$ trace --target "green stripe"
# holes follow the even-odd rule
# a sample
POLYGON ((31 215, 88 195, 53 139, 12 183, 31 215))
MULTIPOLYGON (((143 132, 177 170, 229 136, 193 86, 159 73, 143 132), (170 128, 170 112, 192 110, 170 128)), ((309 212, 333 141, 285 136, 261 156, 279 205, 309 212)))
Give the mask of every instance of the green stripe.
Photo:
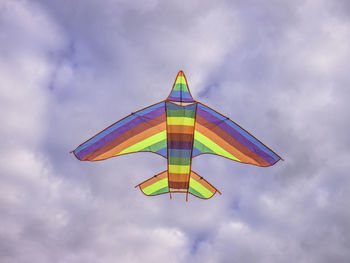
POLYGON ((186 84, 180 83, 176 83, 173 90, 182 90, 188 92, 188 88, 186 84))
POLYGON ((189 187, 189 192, 192 194, 201 198, 206 198, 194 189, 191 187, 189 187))
POLYGON ((168 178, 164 178, 142 189, 142 190, 146 195, 150 195, 153 194, 166 187, 167 189, 168 185, 168 178))
POLYGON ((191 178, 190 179, 190 187, 191 187, 199 193, 206 198, 210 198, 213 194, 210 190, 205 187, 197 181, 191 178))
POLYGON ((147 151, 156 152, 162 149, 167 147, 167 140, 165 140, 167 139, 163 140, 147 147, 146 147, 140 151, 147 151))
POLYGON ((194 146, 193 147, 197 149, 203 153, 216 153, 210 149, 203 144, 197 140, 195 138, 194 142, 194 146))
POLYGON ((150 194, 148 195, 152 195, 152 196, 165 193, 169 192, 169 187, 167 186, 163 188, 158 190, 157 191, 150 194))
MULTIPOLYGON (((169 164, 178 165, 189 165, 191 161, 191 158, 181 157, 172 157, 168 156, 169 164)), ((170 153, 171 155, 171 152, 170 153)))
POLYGON ((159 142, 165 139, 166 139, 166 131, 162 131, 139 142, 134 144, 129 147, 125 149, 116 155, 128 153, 141 151, 143 149, 149 146, 159 142))
POLYGON ((184 117, 195 118, 195 110, 191 110, 179 109, 173 110, 167 109, 167 117, 184 117))

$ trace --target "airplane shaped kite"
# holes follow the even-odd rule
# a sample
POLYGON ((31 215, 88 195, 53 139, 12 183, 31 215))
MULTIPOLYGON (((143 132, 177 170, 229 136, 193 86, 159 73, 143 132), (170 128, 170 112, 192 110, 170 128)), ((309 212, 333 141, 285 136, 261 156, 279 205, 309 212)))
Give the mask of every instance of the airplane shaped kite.
POLYGON ((73 151, 75 156, 82 161, 97 161, 126 154, 138 152, 150 152, 155 153, 167 159, 167 170, 160 173, 137 185, 144 194, 150 196, 169 193, 171 199, 171 193, 178 192, 186 194, 186 202, 188 198, 188 193, 203 199, 211 198, 217 192, 221 194, 217 189, 195 172, 191 170, 192 159, 202 154, 215 154, 239 162, 265 167, 273 165, 281 158, 257 139, 234 122, 211 108, 193 99, 184 73, 179 71, 170 94, 167 99, 133 113, 113 124, 79 146, 73 151))

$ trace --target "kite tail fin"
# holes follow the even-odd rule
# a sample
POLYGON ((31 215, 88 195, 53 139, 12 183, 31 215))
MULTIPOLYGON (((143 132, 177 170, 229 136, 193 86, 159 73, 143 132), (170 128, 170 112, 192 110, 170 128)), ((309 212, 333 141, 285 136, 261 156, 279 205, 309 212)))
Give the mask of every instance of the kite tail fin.
POLYGON ((204 199, 207 199, 211 198, 217 191, 221 196, 221 192, 218 190, 203 178, 193 171, 191 171, 190 177, 189 188, 188 192, 197 197, 204 199))
POLYGON ((134 188, 139 187, 140 189, 145 195, 150 196, 154 196, 162 194, 167 193, 169 192, 168 181, 168 175, 167 170, 166 170, 137 185, 134 188))

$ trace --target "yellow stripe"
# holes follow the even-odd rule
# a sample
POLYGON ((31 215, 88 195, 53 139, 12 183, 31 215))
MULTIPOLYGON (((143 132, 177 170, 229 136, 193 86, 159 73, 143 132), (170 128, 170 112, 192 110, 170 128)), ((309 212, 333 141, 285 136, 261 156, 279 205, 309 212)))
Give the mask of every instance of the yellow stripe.
POLYGON ((149 195, 163 188, 168 186, 168 178, 165 178, 148 186, 142 189, 143 192, 147 195, 149 195))
POLYGON ((156 134, 141 141, 125 149, 117 154, 118 155, 127 153, 136 152, 141 150, 147 147, 163 140, 166 139, 166 131, 162 131, 162 132, 156 134))
POLYGON ((173 165, 169 164, 168 167, 168 169, 169 173, 186 174, 188 174, 190 171, 190 166, 188 165, 173 165))
POLYGON ((204 197, 209 198, 214 194, 215 193, 213 193, 208 189, 198 182, 192 178, 190 178, 190 181, 189 186, 191 187, 204 196, 204 197))
POLYGON ((195 119, 194 118, 182 117, 167 117, 167 124, 170 125, 179 125, 194 126, 195 119))
POLYGON ((184 77, 182 76, 178 76, 177 81, 176 79, 176 84, 181 83, 186 84, 186 81, 184 77))
POLYGON ((219 155, 221 155, 230 159, 232 159, 240 162, 240 160, 236 157, 231 154, 222 148, 214 142, 196 130, 194 135, 194 139, 200 142, 210 149, 215 153, 219 155))

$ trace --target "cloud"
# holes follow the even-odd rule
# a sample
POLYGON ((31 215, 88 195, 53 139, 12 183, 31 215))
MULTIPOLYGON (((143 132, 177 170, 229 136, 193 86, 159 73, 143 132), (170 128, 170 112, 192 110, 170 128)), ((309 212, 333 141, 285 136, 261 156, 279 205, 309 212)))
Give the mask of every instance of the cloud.
POLYGON ((350 222, 347 207, 349 180, 348 128, 349 66, 349 22, 345 1, 334 3, 330 1, 239 1, 214 3, 210 1, 152 1, 146 3, 142 1, 50 1, 3 1, 0 5, 0 81, 1 155, 0 206, 2 217, 0 232, 0 257, 2 262, 152 262, 157 261, 182 262, 348 262, 350 258, 348 250, 350 222), (147 198, 132 187, 166 168, 164 159, 141 153, 94 163, 79 162, 68 152, 99 131, 133 111, 164 99, 168 94, 178 69, 185 70, 193 96, 233 119, 281 155, 286 160, 266 169, 234 163, 216 156, 202 156, 193 160, 193 169, 224 193, 208 201, 191 198, 188 204, 181 194, 170 200, 165 196, 147 198))

